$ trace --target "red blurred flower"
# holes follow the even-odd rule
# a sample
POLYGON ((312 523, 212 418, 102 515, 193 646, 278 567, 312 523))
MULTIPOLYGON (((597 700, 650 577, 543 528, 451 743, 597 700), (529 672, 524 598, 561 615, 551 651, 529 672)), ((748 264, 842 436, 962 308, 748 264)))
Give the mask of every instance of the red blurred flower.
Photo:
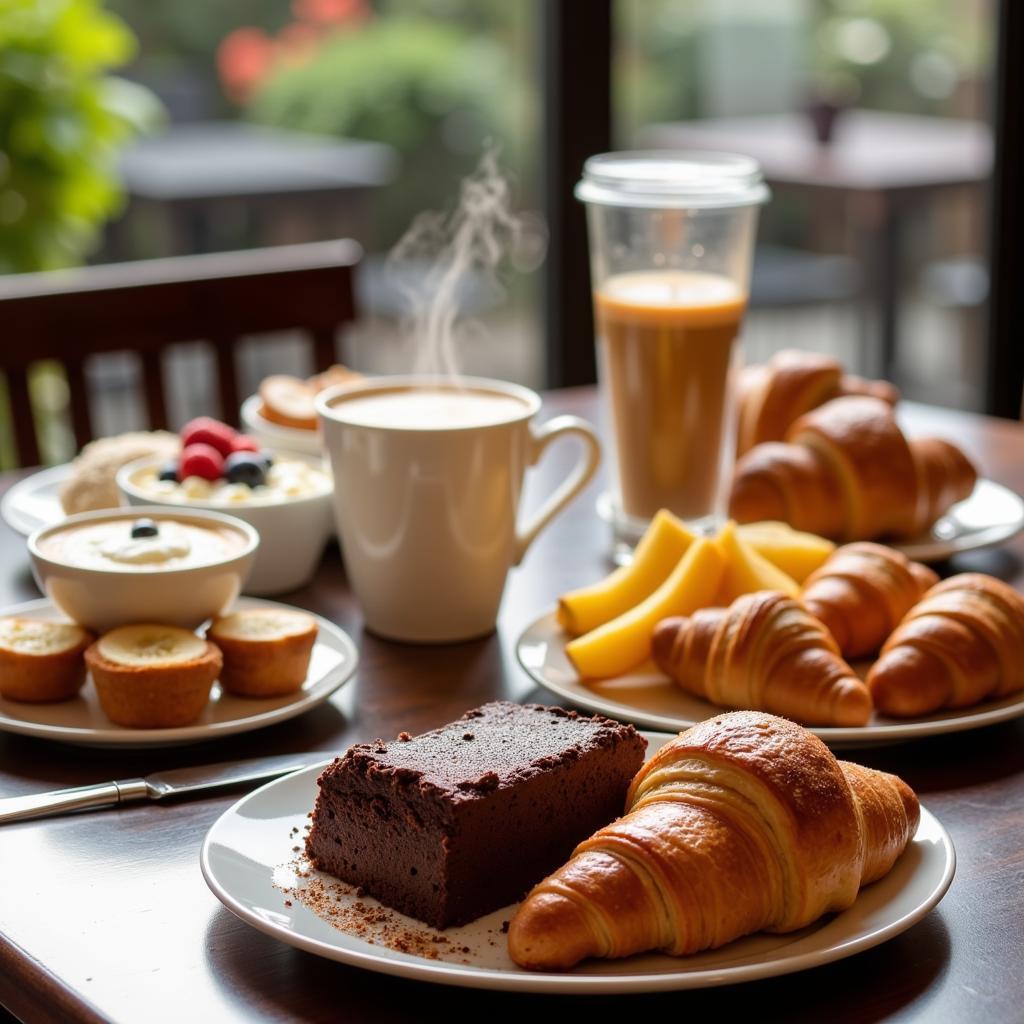
POLYGON ((216 60, 219 75, 229 96, 237 102, 243 102, 266 75, 275 57, 275 43, 261 29, 253 27, 240 27, 227 35, 218 46, 216 60))
POLYGON ((336 24, 342 22, 362 21, 372 13, 368 0, 293 0, 292 9, 296 18, 314 24, 336 24))
POLYGON ((281 58, 291 64, 300 64, 313 54, 317 47, 320 34, 313 26, 299 22, 289 24, 282 28, 278 34, 276 42, 278 52, 281 58))

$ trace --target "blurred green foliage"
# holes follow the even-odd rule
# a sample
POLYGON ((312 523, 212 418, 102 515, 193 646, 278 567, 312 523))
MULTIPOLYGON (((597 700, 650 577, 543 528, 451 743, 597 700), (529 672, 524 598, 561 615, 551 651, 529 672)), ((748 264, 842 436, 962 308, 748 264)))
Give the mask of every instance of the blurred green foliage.
POLYGON ((99 227, 118 207, 121 196, 113 164, 120 144, 159 118, 159 106, 147 90, 109 75, 107 71, 130 58, 135 44, 127 26, 101 8, 100 0, 0 0, 0 273, 51 269, 79 262, 95 241, 99 227))
POLYGON ((456 182, 476 164, 485 138, 500 145, 503 165, 522 166, 523 148, 531 134, 510 129, 523 97, 505 49, 493 38, 469 31, 452 22, 407 15, 373 19, 354 29, 339 29, 322 42, 313 56, 299 64, 279 63, 247 104, 246 116, 259 122, 299 131, 377 141, 391 145, 400 155, 400 174, 378 206, 376 245, 388 245, 401 234, 418 211, 436 206, 450 195, 456 182))

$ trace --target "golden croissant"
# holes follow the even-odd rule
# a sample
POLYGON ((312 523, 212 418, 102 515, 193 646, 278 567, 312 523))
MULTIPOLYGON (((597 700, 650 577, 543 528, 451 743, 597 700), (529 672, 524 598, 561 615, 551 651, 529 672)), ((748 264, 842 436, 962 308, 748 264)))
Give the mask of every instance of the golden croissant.
POLYGON ((922 715, 945 708, 963 708, 987 699, 997 699, 1024 689, 1024 597, 1003 581, 983 574, 965 573, 948 578, 930 589, 921 601, 911 609, 886 642, 866 679, 877 709, 885 714, 902 717, 922 715))
POLYGON ((825 625, 836 641, 845 658, 861 657, 877 651, 907 612, 938 579, 937 574, 925 565, 911 561, 901 553, 889 547, 870 542, 857 542, 837 548, 823 565, 806 579, 800 599, 809 612, 825 625))
POLYGON ((739 522, 781 519, 797 529, 836 539, 857 540, 886 536, 911 537, 921 533, 953 504, 969 496, 976 481, 976 470, 956 446, 936 438, 907 440, 897 424, 890 404, 872 396, 839 397, 798 418, 787 431, 786 442, 767 442, 750 449, 736 464, 730 503, 730 515, 739 522))
POLYGON ((729 608, 703 608, 689 617, 673 617, 662 620, 655 629, 651 648, 657 666, 688 692, 725 707, 760 709, 811 724, 837 726, 858 726, 866 724, 872 711, 871 694, 842 658, 833 636, 797 601, 775 591, 762 591, 738 597, 729 608))
POLYGON ((871 381, 844 373, 838 360, 819 353, 788 349, 777 352, 766 363, 746 367, 739 376, 738 399, 737 454, 742 454, 760 442, 784 440, 788 429, 799 416, 834 398, 844 395, 863 394, 879 398, 891 405, 898 401, 899 393, 894 386, 884 381, 871 381))
POLYGON ((861 886, 885 876, 912 838, 920 816, 915 793, 897 776, 837 760, 817 737, 792 722, 759 712, 733 712, 698 724, 662 748, 638 773, 627 796, 627 814, 578 845, 569 862, 530 891, 511 921, 508 940, 511 959, 530 970, 566 970, 587 957, 622 957, 653 949, 680 956, 718 947, 754 931, 788 932, 805 927, 826 913, 851 907, 861 886))

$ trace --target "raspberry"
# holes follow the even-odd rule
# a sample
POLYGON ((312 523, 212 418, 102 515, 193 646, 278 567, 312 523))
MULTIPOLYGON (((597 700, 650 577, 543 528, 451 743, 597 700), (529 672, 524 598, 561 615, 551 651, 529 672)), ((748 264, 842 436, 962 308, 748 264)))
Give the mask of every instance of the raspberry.
POLYGON ((219 450, 211 445, 199 442, 190 444, 183 449, 180 460, 179 471, 181 479, 191 476, 199 477, 211 481, 219 480, 223 475, 225 461, 219 450))
POLYGON ((199 443, 211 446, 225 457, 232 452, 236 433, 233 428, 210 417, 199 417, 186 424, 181 431, 181 437, 183 448, 199 443))
POLYGON ((258 453, 260 450, 260 444, 256 439, 248 435, 242 434, 236 434, 232 441, 232 452, 245 451, 258 453))

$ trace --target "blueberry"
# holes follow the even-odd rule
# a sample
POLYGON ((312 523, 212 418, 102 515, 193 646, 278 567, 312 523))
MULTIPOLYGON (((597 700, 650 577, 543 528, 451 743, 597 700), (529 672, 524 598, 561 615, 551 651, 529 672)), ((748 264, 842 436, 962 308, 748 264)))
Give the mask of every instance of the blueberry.
POLYGON ((260 454, 246 451, 241 451, 230 454, 225 463, 225 477, 231 483, 244 484, 252 488, 263 485, 266 478, 266 466, 263 458, 260 454))
POLYGON ((146 518, 140 518, 132 523, 131 534, 132 539, 138 539, 157 536, 159 532, 158 526, 152 519, 146 518))
POLYGON ((178 482, 178 464, 177 460, 173 460, 164 464, 160 470, 158 476, 159 480, 163 481, 178 482))

